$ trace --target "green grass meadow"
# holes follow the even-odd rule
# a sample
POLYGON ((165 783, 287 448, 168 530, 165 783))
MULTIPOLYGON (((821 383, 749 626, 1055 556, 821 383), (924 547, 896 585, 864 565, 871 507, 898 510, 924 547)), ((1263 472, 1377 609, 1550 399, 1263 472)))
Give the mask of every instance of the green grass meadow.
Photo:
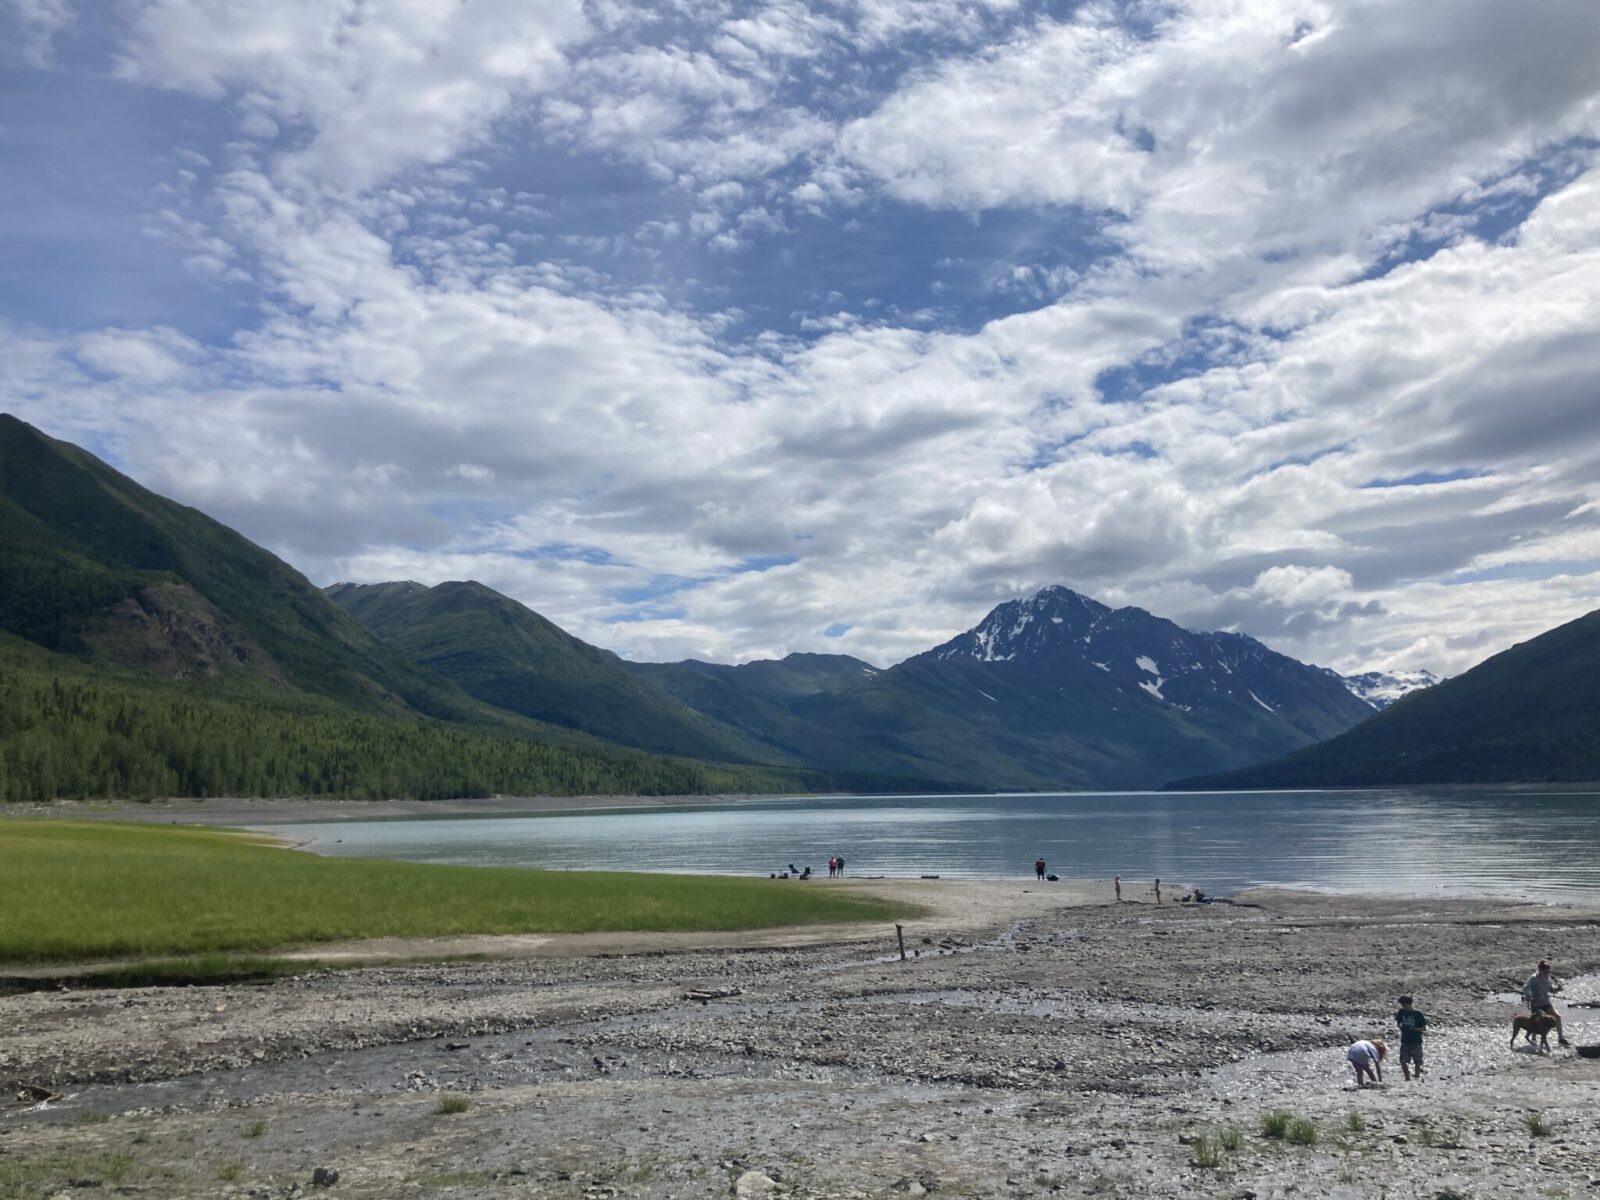
POLYGON ((5 879, 5 900, 0 906, 0 963, 44 963, 111 958, 263 952, 293 944, 368 937, 619 931, 722 931, 820 923, 891 920, 910 909, 834 890, 765 879, 482 868, 317 857, 229 831, 176 826, 11 819, 0 822, 0 879, 5 879))

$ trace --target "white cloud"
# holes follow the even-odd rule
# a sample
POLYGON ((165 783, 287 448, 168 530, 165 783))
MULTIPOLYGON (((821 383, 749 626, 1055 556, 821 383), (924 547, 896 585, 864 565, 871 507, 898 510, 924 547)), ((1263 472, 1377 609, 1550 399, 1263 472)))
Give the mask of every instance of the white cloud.
POLYGON ((485 137, 492 125, 519 101, 552 84, 565 70, 564 50, 587 37, 588 26, 578 0, 395 0, 376 7, 357 0, 282 0, 266 5, 249 0, 141 0, 120 69, 131 80, 239 103, 244 134, 272 138, 281 126, 306 128, 310 136, 305 145, 286 154, 282 170, 312 183, 360 190, 412 165, 444 162, 485 137))
POLYGON ((1592 64, 1600 58, 1600 11, 1547 0, 1515 6, 1484 0, 1454 5, 1447 20, 1434 8, 1372 0, 1312 3, 1295 0, 1189 0, 1162 8, 1149 37, 1130 32, 1109 4, 1086 4, 1071 20, 1025 29, 1007 44, 939 65, 842 131, 841 155, 906 199, 934 206, 978 209, 1014 205, 1075 205, 1119 215, 1109 231, 1142 259, 1191 270, 1239 255, 1327 252, 1359 242, 1398 238, 1433 206, 1477 192, 1483 180, 1515 167, 1540 147, 1600 132, 1592 64))

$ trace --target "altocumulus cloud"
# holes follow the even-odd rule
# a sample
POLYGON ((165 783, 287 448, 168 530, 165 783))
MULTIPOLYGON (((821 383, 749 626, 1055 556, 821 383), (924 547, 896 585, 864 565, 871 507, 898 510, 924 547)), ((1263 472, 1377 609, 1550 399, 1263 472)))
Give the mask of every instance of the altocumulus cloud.
MULTIPOLYGON (((559 1, 127 0, 111 19, 65 0, 11 0, 3 19, 15 100, 0 141, 9 204, 35 229, 66 202, 59 180, 109 175, 114 186, 73 193, 73 217, 93 226, 136 181, 160 304, 137 319, 103 320, 104 305, 42 312, 27 270, 0 287, 0 403, 269 544, 318 580, 475 577, 517 596, 580 635, 635 657, 747 658, 801 650, 847 651, 884 663, 948 637, 997 600, 1053 581, 1200 625, 1243 629, 1294 655, 1344 668, 1425 666, 1446 673, 1600 603, 1600 8, 1550 1, 1463 0, 1450 8, 1327 0, 1083 4, 1062 17, 1003 2, 614 6, 559 1), (51 122, 112 120, 138 120, 140 160, 86 163, 51 122)), ((68 265, 66 285, 88 297, 101 283, 93 262, 68 265)), ((8 238, 0 260, 26 266, 27 245, 8 238)))

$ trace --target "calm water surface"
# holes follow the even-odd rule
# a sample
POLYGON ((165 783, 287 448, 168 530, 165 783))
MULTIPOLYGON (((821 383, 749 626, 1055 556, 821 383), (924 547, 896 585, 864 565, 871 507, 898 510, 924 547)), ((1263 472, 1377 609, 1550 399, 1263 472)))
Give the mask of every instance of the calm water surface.
POLYGON ((582 814, 344 821, 264 826, 269 832, 307 840, 322 854, 461 864, 765 875, 794 864, 823 874, 830 853, 846 857, 848 874, 958 878, 1030 877, 1036 855, 1063 877, 1107 878, 1120 873, 1131 897, 1157 877, 1224 892, 1266 883, 1368 893, 1514 896, 1545 900, 1600 899, 1600 793, 1510 793, 1451 789, 1338 792, 795 798, 582 814))

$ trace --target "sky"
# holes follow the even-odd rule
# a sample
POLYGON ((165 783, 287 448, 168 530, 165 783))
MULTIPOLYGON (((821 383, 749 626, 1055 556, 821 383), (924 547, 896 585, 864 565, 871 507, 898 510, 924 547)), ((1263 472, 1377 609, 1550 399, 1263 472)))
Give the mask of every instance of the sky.
POLYGON ((661 0, 0 0, 0 406, 233 526, 318 582, 478 579, 629 659, 742 661, 800 651, 846 652, 885 666, 975 624, 992 605, 1054 583, 1199 628, 1242 630, 1295 657, 1344 670, 1425 668, 1448 675, 1600 604, 1600 4, 1569 0, 1186 0, 1023 4, 1005 0, 661 0))

